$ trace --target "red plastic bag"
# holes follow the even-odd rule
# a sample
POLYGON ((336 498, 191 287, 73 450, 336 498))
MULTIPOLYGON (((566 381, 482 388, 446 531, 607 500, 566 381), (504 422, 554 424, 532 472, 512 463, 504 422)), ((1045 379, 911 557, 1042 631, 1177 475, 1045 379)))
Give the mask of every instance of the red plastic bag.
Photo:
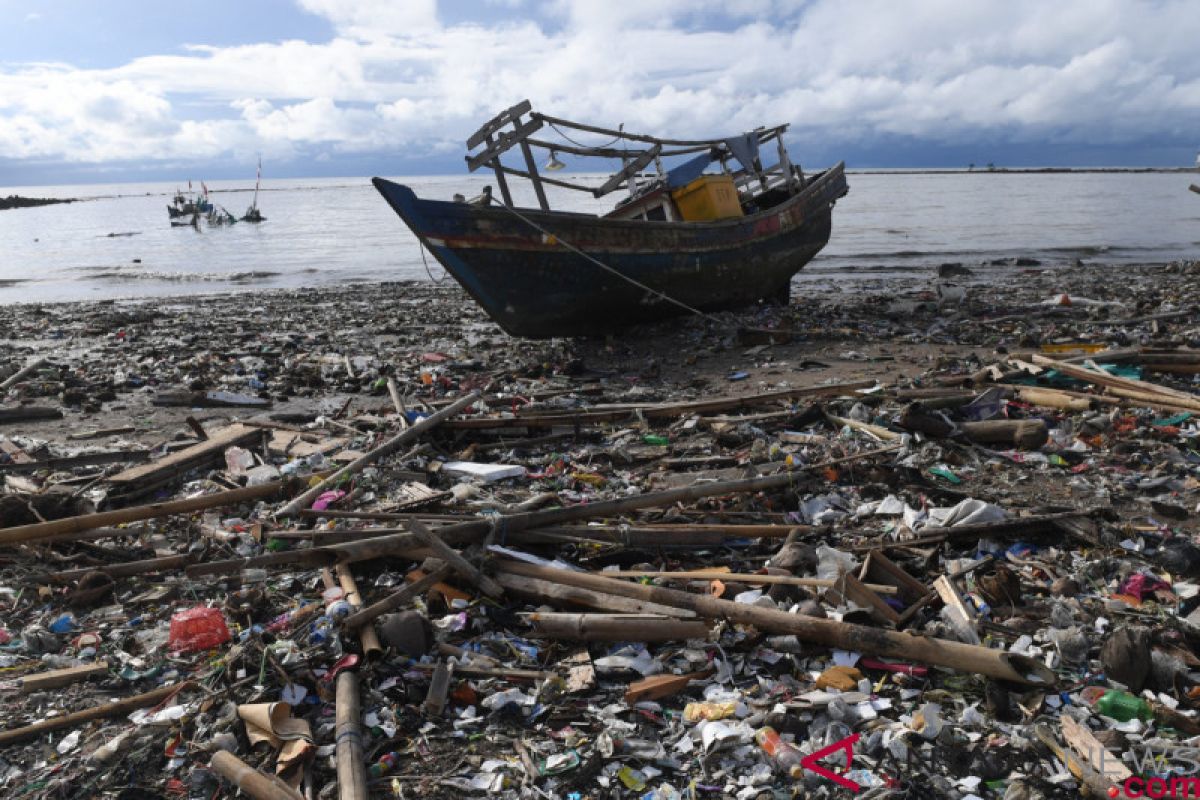
POLYGON ((185 610, 172 616, 170 623, 169 647, 172 652, 186 653, 210 649, 230 640, 231 636, 222 613, 219 609, 201 606, 185 610))

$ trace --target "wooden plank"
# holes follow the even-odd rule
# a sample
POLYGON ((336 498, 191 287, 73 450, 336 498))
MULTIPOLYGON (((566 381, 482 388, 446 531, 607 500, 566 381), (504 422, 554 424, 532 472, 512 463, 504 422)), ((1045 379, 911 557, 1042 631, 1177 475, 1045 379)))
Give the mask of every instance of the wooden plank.
MULTIPOLYGON (((928 594, 928 589, 885 555, 881 550, 873 550, 867 556, 858 577, 864 582, 868 581, 895 588, 904 602, 908 604, 913 604, 928 594)), ((880 592, 879 588, 871 585, 873 591, 880 592)))
POLYGON ((951 581, 944 574, 934 582, 933 587, 947 608, 952 626, 961 637, 966 639, 968 643, 978 645, 980 641, 976 627, 975 613, 964 602, 951 581))
POLYGON ((109 482, 117 486, 131 487, 141 483, 153 484, 180 474, 195 467, 220 457, 227 448, 249 443, 261 435, 260 429, 236 423, 210 435, 209 439, 148 464, 136 466, 109 478, 109 482))
POLYGON ((600 187, 592 191, 593 195, 598 198, 616 189, 626 180, 641 171, 658 157, 661 151, 661 146, 656 145, 649 150, 644 152, 633 161, 628 164, 621 170, 613 175, 600 187))
POLYGON ((472 172, 494 160, 498 160, 499 156, 534 133, 542 127, 542 120, 534 119, 518 125, 513 131, 499 133, 493 141, 489 141, 487 147, 476 155, 470 155, 466 157, 468 170, 472 172))
POLYGON ((1132 773, 1124 764, 1118 755, 1111 754, 1086 726, 1080 724, 1064 713, 1061 717, 1061 728, 1064 741, 1090 766, 1110 781, 1119 784, 1132 777, 1132 773))
POLYGON ((899 615, 880 597, 866 585, 847 572, 833 581, 833 585, 826 592, 826 596, 832 604, 837 605, 847 601, 868 610, 875 619, 894 627, 899 620, 899 615))
POLYGON ((151 450, 135 450, 133 451, 124 451, 89 453, 76 456, 63 457, 0 465, 0 473, 33 472, 43 470, 67 470, 75 467, 96 465, 128 461, 132 462, 136 461, 140 462, 148 460, 151 454, 151 450))
POLYGON ((522 115, 530 112, 532 107, 530 101, 526 99, 498 114, 483 125, 469 137, 466 144, 468 149, 473 149, 495 133, 501 128, 522 115))
POLYGON ((105 660, 96 663, 47 671, 25 676, 20 679, 20 687, 22 692, 27 694, 33 692, 63 687, 89 678, 107 675, 109 666, 105 660))

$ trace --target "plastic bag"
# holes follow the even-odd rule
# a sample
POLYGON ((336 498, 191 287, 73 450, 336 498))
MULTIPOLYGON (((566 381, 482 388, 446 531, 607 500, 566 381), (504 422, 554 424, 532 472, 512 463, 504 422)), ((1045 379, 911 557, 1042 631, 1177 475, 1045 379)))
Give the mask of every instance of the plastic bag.
POLYGON ((230 640, 231 636, 222 613, 219 609, 200 606, 174 614, 170 620, 169 649, 181 653, 194 652, 210 649, 230 640))

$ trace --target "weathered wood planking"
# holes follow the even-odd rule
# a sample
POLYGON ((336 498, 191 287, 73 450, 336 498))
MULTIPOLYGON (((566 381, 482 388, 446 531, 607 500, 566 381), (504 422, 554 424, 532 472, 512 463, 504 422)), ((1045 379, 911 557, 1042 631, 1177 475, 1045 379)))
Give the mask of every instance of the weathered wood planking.
POLYGON ((261 429, 237 423, 210 434, 209 439, 150 463, 133 467, 111 477, 108 481, 115 486, 133 490, 156 486, 191 469, 219 458, 227 448, 247 444, 262 436, 261 429))

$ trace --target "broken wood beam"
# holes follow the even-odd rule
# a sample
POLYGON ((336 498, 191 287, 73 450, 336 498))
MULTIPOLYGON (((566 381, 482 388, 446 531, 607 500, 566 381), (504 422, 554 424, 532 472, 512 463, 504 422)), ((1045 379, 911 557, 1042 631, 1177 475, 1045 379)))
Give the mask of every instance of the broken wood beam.
POLYGON ((0 529, 0 546, 33 542, 60 534, 86 531, 125 523, 205 510, 273 496, 286 490, 291 482, 285 480, 185 499, 144 505, 0 529))
POLYGON ((67 686, 90 678, 103 676, 108 674, 108 664, 105 660, 95 663, 47 671, 23 676, 19 680, 21 690, 24 694, 67 686))
POLYGON ((439 659, 434 666, 428 691, 425 700, 422 705, 422 711, 426 716, 435 717, 440 716, 445 707, 454 669, 452 663, 443 659, 439 659))
POLYGON ((377 461, 393 453, 404 445, 436 427, 477 401, 480 396, 479 392, 471 392, 430 416, 424 418, 402 432, 340 469, 294 499, 275 514, 277 518, 292 516, 304 508, 309 507, 318 496, 347 477, 356 474, 377 461))
POLYGON ((689 610, 705 618, 726 620, 755 627, 764 632, 793 635, 799 639, 828 647, 937 665, 963 672, 983 675, 1020 684, 1054 686, 1056 674, 1035 659, 1001 650, 863 626, 830 619, 813 617, 654 586, 626 582, 575 571, 515 562, 503 562, 497 565, 497 575, 531 578, 619 595, 689 610))
POLYGON ((230 447, 246 445, 263 435, 260 429, 238 423, 209 434, 207 439, 155 461, 130 468, 108 478, 109 483, 121 491, 128 493, 144 493, 182 475, 192 469, 221 459, 225 451, 230 447))

